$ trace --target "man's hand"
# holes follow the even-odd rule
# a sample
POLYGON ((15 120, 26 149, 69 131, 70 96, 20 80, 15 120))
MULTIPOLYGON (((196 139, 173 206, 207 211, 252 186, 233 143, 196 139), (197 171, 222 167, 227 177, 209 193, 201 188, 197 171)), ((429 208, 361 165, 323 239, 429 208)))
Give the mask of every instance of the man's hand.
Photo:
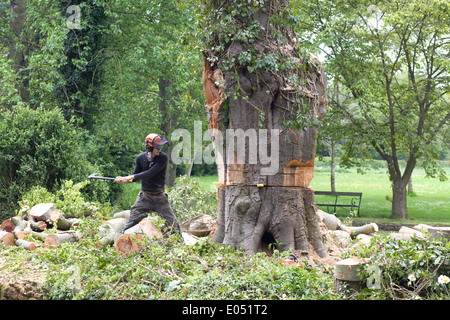
POLYGON ((118 176, 114 181, 114 182, 119 183, 128 183, 133 181, 134 177, 135 176, 132 175, 124 177, 118 176))

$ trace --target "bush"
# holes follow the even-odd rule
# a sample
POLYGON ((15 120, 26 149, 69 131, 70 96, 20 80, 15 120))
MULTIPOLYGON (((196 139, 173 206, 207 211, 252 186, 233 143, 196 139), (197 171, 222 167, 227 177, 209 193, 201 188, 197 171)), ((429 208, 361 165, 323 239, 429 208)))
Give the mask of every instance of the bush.
POLYGON ((175 181, 175 185, 168 191, 169 198, 172 208, 175 212, 179 221, 185 221, 202 214, 208 214, 214 217, 216 216, 217 204, 217 190, 208 190, 202 186, 199 179, 194 177, 180 176, 175 181))
POLYGON ((369 291, 370 296, 388 299, 450 299, 449 293, 450 285, 442 280, 444 276, 448 276, 450 272, 450 242, 434 241, 430 239, 413 237, 412 240, 398 240, 390 239, 386 237, 382 238, 374 237, 373 244, 364 255, 371 258, 371 263, 364 266, 364 273, 366 277, 378 278, 380 280, 379 287, 369 291))
MULTIPOLYGON (((35 110, 24 107, 17 107, 17 112, 3 112, 0 118, 0 218, 13 215, 18 207, 17 203, 21 196, 30 190, 34 186, 40 186, 51 192, 56 191, 64 180, 72 180, 76 182, 84 180, 97 167, 88 161, 82 142, 82 136, 72 123, 66 121, 59 109, 47 110, 41 107, 35 110)), ((96 194, 103 196, 109 192, 104 185, 97 188, 96 194)))

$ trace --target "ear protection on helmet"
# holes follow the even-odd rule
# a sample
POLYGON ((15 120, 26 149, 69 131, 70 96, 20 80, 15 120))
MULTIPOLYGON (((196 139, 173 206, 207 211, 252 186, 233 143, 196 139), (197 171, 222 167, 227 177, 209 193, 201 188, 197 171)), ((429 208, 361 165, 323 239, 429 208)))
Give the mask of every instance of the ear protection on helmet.
POLYGON ((149 134, 145 139, 145 144, 147 151, 151 152, 152 150, 153 152, 153 148, 158 148, 156 149, 161 150, 161 147, 168 142, 162 135, 158 135, 153 133, 151 134, 149 134))

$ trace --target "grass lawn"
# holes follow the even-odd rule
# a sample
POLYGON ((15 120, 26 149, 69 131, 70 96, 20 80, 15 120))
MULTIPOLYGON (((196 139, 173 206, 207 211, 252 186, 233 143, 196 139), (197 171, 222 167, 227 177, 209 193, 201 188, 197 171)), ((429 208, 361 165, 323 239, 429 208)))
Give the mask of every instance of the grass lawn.
MULTIPOLYGON (((369 220, 375 222, 400 222, 400 221, 389 219, 391 212, 391 203, 387 198, 392 199, 391 184, 384 169, 376 170, 371 170, 369 173, 363 174, 356 173, 356 169, 345 170, 339 169, 336 175, 336 191, 343 192, 363 192, 360 213, 361 220, 369 220)), ((417 168, 414 172, 412 177, 414 193, 416 193, 412 196, 408 196, 408 209, 409 217, 413 220, 402 221, 408 223, 422 223, 450 225, 450 181, 441 182, 437 179, 426 178, 423 169, 417 168)), ((314 178, 310 186, 319 191, 330 191, 330 175, 328 169, 324 169, 316 168, 314 178)), ((218 181, 216 176, 199 177, 202 184, 208 188, 218 188, 214 183, 218 181)), ((337 215, 344 218, 349 216, 349 208, 341 208, 337 210, 337 215)), ((350 203, 350 197, 345 197, 337 203, 350 203)), ((322 202, 324 196, 316 196, 316 202, 322 202)), ((450 168, 445 168, 449 176, 450 174, 450 168)))

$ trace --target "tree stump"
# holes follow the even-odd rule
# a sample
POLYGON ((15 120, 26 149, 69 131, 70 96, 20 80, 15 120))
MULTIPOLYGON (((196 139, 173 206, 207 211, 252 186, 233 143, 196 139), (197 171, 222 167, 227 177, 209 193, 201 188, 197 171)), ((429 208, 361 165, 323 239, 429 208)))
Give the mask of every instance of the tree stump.
POLYGON ((326 77, 318 59, 308 54, 300 55, 296 36, 291 26, 285 23, 278 25, 276 21, 289 20, 286 16, 281 20, 290 1, 268 1, 255 6, 250 6, 238 14, 233 13, 234 1, 227 0, 212 4, 211 37, 208 43, 209 49, 203 51, 203 86, 211 136, 217 164, 219 180, 218 227, 213 239, 218 242, 236 247, 243 245, 245 250, 251 253, 260 252, 268 242, 277 246, 279 250, 297 250, 309 256, 311 246, 321 258, 326 257, 327 253, 322 240, 321 228, 313 191, 309 186, 314 174, 314 164, 316 148, 317 126, 324 117, 327 104, 326 91, 326 77), (230 33, 226 38, 216 26, 225 16, 235 30, 252 29, 252 41, 244 41, 230 33), (267 66, 255 67, 264 64, 266 57, 275 57, 278 68, 267 66), (241 57, 250 55, 255 61, 245 62, 241 57), (284 65, 285 60, 292 63, 288 66, 284 65))
POLYGON ((344 289, 348 289, 352 292, 358 292, 366 286, 366 279, 360 275, 361 267, 363 262, 352 259, 346 259, 336 263, 335 268, 335 288, 338 292, 344 289))

